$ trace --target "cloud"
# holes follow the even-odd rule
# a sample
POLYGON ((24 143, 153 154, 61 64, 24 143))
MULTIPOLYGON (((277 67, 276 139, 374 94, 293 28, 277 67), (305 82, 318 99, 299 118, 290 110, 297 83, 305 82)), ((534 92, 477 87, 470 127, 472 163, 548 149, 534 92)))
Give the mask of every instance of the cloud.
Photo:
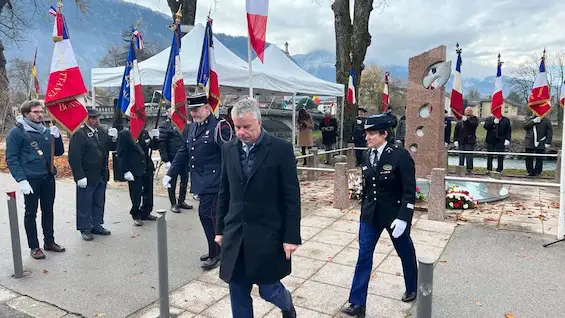
MULTIPOLYGON (((448 59, 455 60, 455 43, 459 42, 463 50, 463 76, 489 76, 495 74, 497 56, 499 51, 507 69, 531 58, 533 54, 540 55, 545 46, 549 52, 560 50, 565 44, 560 21, 565 21, 565 1, 530 0, 526 1, 500 0, 449 1, 445 0, 387 0, 388 5, 382 12, 377 9, 372 11, 369 28, 373 39, 366 55, 366 64, 375 63, 383 65, 406 65, 410 57, 442 44, 447 46, 448 59)), ((300 0, 296 1, 270 1, 267 40, 282 47, 287 40, 291 54, 306 53, 313 50, 335 51, 334 17, 329 0, 300 0)), ((246 36, 245 4, 243 0, 217 0, 214 8, 213 1, 198 0, 196 23, 203 23, 212 3, 212 15, 215 31, 232 35, 246 36)), ((159 0, 156 7, 155 0, 125 0, 146 6, 166 14, 170 14, 165 0, 159 0)))

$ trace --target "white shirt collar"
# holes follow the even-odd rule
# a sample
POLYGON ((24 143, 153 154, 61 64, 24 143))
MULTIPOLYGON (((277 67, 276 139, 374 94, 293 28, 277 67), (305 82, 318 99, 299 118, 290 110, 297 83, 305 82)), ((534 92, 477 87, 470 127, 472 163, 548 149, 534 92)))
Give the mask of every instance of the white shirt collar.
POLYGON ((386 142, 382 144, 382 145, 375 149, 373 147, 373 151, 376 151, 379 158, 382 154, 387 144, 386 142))

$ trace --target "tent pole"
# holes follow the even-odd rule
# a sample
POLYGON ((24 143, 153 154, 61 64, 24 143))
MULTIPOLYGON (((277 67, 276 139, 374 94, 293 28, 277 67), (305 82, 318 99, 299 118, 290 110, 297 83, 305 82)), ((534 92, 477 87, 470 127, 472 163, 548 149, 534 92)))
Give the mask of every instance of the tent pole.
POLYGON ((294 93, 292 99, 292 121, 291 125, 292 129, 292 139, 293 151, 296 147, 296 104, 295 100, 296 96, 296 93, 294 93))
POLYGON ((340 123, 340 149, 344 148, 343 147, 343 143, 344 125, 344 102, 345 98, 343 97, 342 96, 341 105, 341 111, 340 118, 341 116, 340 123))

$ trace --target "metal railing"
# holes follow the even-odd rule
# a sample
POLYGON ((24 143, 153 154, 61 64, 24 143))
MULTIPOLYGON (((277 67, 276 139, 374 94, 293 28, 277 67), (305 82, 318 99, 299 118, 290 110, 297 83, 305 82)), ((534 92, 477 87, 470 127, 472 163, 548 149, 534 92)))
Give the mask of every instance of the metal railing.
POLYGON ((483 183, 499 184, 510 185, 529 186, 536 187, 545 187, 560 188, 560 184, 556 183, 532 182, 527 181, 509 180, 504 180, 485 178, 475 178, 461 177, 445 176, 445 180, 454 181, 478 182, 483 183))
POLYGON ((523 153, 503 152, 499 152, 477 151, 472 151, 452 150, 448 150, 447 153, 460 154, 475 154, 496 155, 506 155, 515 156, 519 156, 546 157, 552 157, 556 158, 559 157, 558 154, 549 154, 527 153, 523 153))
POLYGON ((335 172, 335 169, 329 168, 324 168, 306 167, 297 167, 297 170, 305 171, 322 172, 335 172))

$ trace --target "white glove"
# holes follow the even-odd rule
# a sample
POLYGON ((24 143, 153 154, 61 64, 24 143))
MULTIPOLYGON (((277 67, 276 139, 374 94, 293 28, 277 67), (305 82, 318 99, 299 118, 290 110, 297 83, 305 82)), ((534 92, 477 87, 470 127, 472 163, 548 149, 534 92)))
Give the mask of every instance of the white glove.
POLYGON ((108 135, 114 139, 117 138, 118 134, 118 132, 116 128, 112 128, 108 129, 108 135))
POLYGON ((533 120, 534 123, 540 123, 541 122, 541 118, 539 117, 535 117, 533 120))
POLYGON ((499 124, 500 120, 497 118, 495 118, 494 121, 495 124, 499 124))
POLYGON ((129 171, 124 174, 124 179, 128 181, 134 181, 134 177, 132 173, 129 171))
POLYGON ((87 186, 87 178, 85 177, 77 181, 77 186, 80 188, 86 188, 87 186))
POLYGON ((149 134, 150 138, 154 138, 159 136, 159 130, 157 129, 151 129, 153 130, 149 131, 149 134))
POLYGON ((407 226, 407 222, 399 219, 396 219, 392 222, 391 227, 392 231, 393 229, 392 235, 394 238, 398 238, 399 237, 403 234, 407 226))
POLYGON ((509 140, 505 140, 504 145, 505 146, 509 146, 510 145, 510 141, 509 140))
POLYGON ((165 164, 164 164, 166 169, 169 170, 171 166, 171 162, 165 162, 165 164))
POLYGON ((172 178, 170 176, 166 175, 165 175, 162 181, 163 186, 168 189, 169 188, 171 188, 170 182, 172 178))
POLYGON ((463 117, 462 115, 462 120, 465 121, 469 118, 465 115, 463 117))
POLYGON ((53 125, 53 126, 50 127, 50 134, 54 136, 55 138, 59 138, 60 136, 60 132, 58 128, 58 127, 53 125))
POLYGON ((19 182, 18 182, 20 189, 24 195, 34 194, 32 193, 34 193, 32 188, 28 181, 27 180, 23 180, 19 182))
POLYGON ((455 140, 454 145, 457 149, 459 146, 459 145, 458 141, 456 141, 455 140))
POLYGON ((545 147, 546 149, 550 147, 552 145, 548 144, 545 144, 545 147))
POLYGON ((444 142, 444 147, 448 148, 446 147, 448 147, 448 143, 446 142, 444 142))

